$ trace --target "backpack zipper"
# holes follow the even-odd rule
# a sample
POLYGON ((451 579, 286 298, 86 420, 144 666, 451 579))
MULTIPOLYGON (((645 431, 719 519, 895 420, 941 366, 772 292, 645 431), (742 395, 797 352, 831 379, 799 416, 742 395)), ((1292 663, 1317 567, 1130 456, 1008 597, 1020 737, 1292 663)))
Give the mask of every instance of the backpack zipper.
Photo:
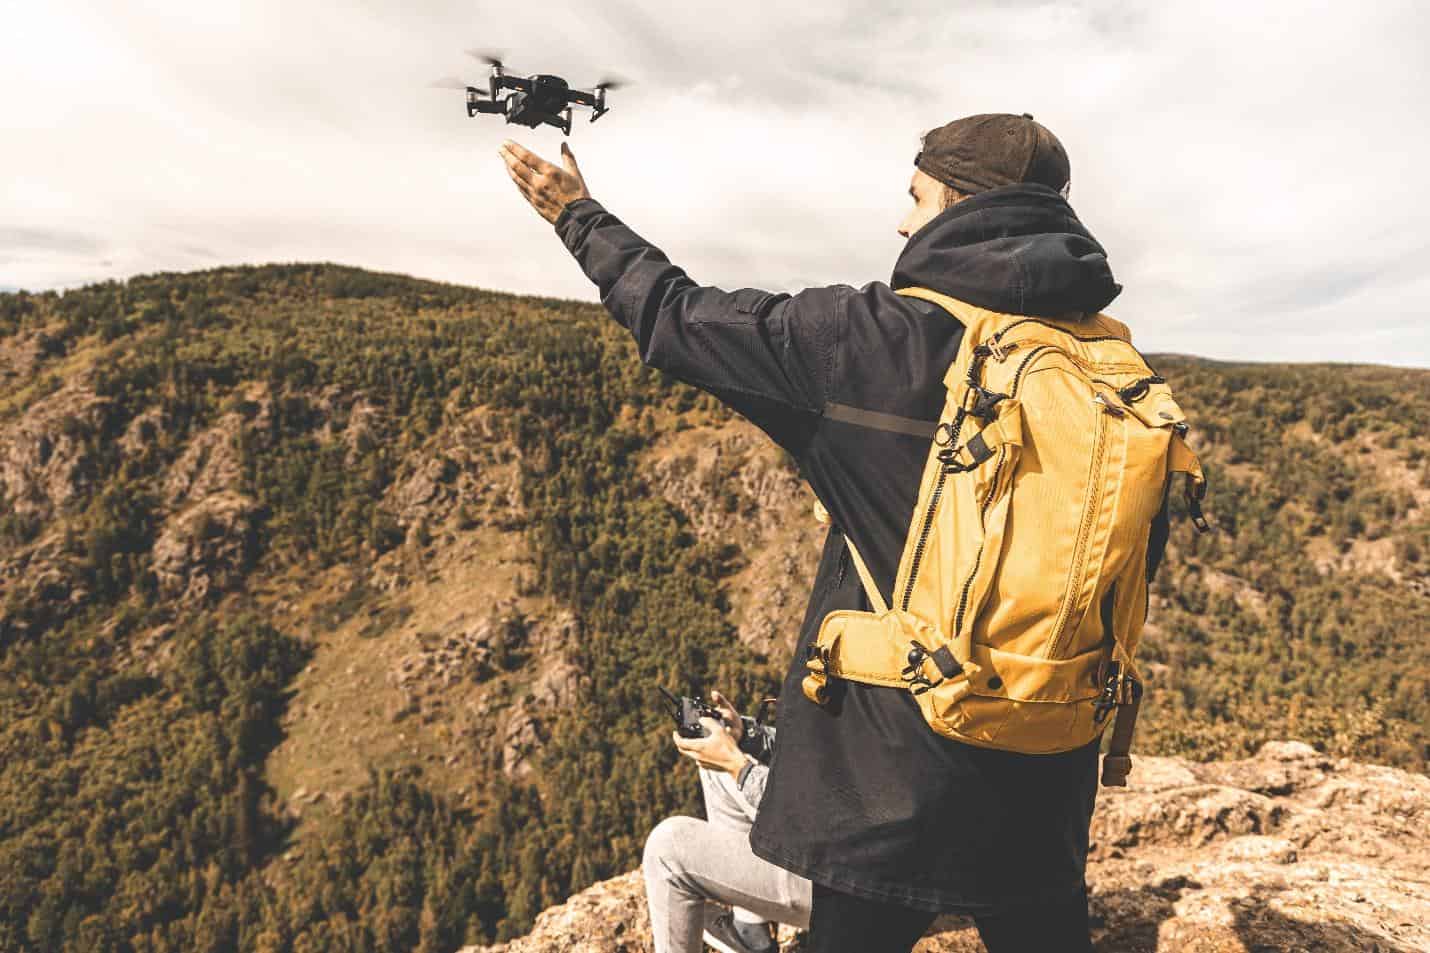
MULTIPOLYGON (((955 634, 960 630, 972 582, 975 578, 980 564, 983 546, 981 541, 976 553, 974 564, 961 589, 959 602, 955 615, 953 630, 955 634)), ((1006 458, 1006 447, 1000 447, 998 460, 988 491, 980 507, 979 513, 981 530, 986 514, 987 508, 997 488, 997 481, 1006 458)))
POLYGON ((1126 340, 1115 335, 1081 336, 1049 322, 1035 318, 1024 318, 1007 325, 993 336, 992 340, 994 344, 1000 343, 1003 335, 1018 325, 1031 322, 1036 323, 1065 334, 1079 341, 1092 342, 1112 340, 1121 341, 1130 345, 1126 340))
MULTIPOLYGON (((934 515, 949 471, 941 466, 939 476, 925 513, 923 523, 911 562, 909 578, 901 602, 901 609, 907 611, 934 515)), ((1040 353, 1049 349, 1055 349, 1054 345, 1045 344, 1034 347, 1023 359, 1015 373, 1009 396, 1015 396, 1022 376, 1029 363, 1040 353)), ((1000 447, 1000 460, 995 466, 994 486, 1002 461, 1003 451, 1000 447)), ((955 431, 948 442, 950 447, 955 446, 959 433, 955 431)), ((981 544, 975 559, 975 570, 981 555, 981 544)), ((965 594, 969 584, 965 583, 965 594)), ((962 424, 960 419, 959 430, 962 424)))
POLYGON ((1101 481, 1104 462, 1108 414, 1099 411, 1094 440, 1092 479, 1089 489, 1089 498, 1086 504, 1075 545, 1067 588, 1060 608, 1058 620, 1050 637, 1047 658, 1056 659, 1063 648, 1064 637, 1067 633, 1074 588, 1079 580, 1086 556, 1086 550, 1096 512, 1097 504, 1101 499, 1101 481))
MULTIPOLYGON (((902 598, 901 608, 906 611, 908 607, 932 521, 948 475, 947 469, 941 464, 938 480, 931 495, 926 510, 922 527, 911 562, 910 576, 902 598)), ((948 445, 953 446, 959 436, 956 430, 952 435, 948 445)))

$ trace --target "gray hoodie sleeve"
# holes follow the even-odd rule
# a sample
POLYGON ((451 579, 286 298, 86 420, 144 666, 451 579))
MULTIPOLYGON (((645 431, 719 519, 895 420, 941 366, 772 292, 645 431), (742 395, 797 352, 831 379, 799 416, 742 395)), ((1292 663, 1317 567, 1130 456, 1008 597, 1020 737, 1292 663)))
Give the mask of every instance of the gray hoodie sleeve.
POLYGON ((746 764, 737 778, 737 785, 748 802, 757 807, 763 795, 769 771, 768 766, 774 743, 775 729, 773 725, 759 725, 749 716, 741 716, 746 730, 739 744, 740 749, 758 760, 746 764))
POLYGON ((769 771, 767 764, 751 761, 741 771, 737 780, 737 784, 742 794, 749 803, 757 808, 763 796, 769 771))

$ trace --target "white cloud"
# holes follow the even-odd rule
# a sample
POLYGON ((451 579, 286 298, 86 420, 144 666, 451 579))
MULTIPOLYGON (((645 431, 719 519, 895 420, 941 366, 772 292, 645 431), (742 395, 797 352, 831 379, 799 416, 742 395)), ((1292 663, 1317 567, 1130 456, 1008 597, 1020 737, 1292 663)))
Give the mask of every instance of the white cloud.
POLYGON ((919 133, 963 113, 1029 110, 1060 135, 1073 157, 1073 204, 1106 247, 1125 292, 1110 310, 1130 324, 1142 348, 1264 360, 1357 360, 1430 366, 1426 309, 1429 200, 1417 177, 1430 136, 1426 15, 1408 2, 1129 4, 1111 2, 903 4, 895 14, 874 3, 549 3, 232 0, 25 4, 0 0, 7 31, 0 80, 0 285, 39 288, 144 272, 244 262, 330 260, 525 293, 596 300, 595 289, 510 184, 495 148, 509 136, 554 159, 562 134, 464 117, 460 94, 425 88, 430 79, 456 72, 481 79, 485 68, 461 54, 470 45, 504 49, 513 68, 556 72, 582 86, 611 71, 637 82, 611 94, 612 112, 591 126, 578 109, 571 142, 595 196, 704 284, 777 288, 886 279, 904 242, 896 232, 919 133))

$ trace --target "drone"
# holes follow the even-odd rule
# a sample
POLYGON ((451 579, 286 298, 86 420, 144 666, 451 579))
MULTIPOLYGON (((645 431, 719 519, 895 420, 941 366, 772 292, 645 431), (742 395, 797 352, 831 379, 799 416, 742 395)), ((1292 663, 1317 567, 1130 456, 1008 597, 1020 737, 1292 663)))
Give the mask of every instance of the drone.
POLYGON ((558 76, 546 74, 523 76, 508 74, 499 56, 469 49, 467 54, 488 64, 491 68, 487 90, 470 85, 455 77, 442 78, 432 83, 432 87, 465 90, 467 114, 471 118, 480 113, 504 114, 508 123, 515 123, 533 128, 543 124, 554 125, 569 137, 572 121, 572 104, 592 108, 591 123, 608 111, 605 100, 606 91, 626 84, 619 79, 604 79, 589 90, 571 88, 566 80, 558 76), (498 95, 504 89, 513 90, 503 98, 498 95))

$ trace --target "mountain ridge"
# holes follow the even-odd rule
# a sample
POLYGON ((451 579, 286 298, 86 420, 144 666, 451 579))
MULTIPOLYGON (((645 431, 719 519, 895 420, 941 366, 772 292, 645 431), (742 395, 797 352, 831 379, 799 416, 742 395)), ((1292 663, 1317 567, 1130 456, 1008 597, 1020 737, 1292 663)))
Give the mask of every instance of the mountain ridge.
MULTIPOLYGON (((723 688, 749 707, 778 686, 823 539, 795 465, 758 430, 708 397, 640 364, 629 336, 592 303, 529 298, 326 265, 280 265, 149 276, 52 295, 0 295, 0 756, 0 860, 27 873, 0 890, 0 948, 89 949, 82 922, 146 949, 196 949, 203 935, 274 951, 302 942, 439 950, 516 935, 569 893, 632 868, 651 824, 698 801, 669 750, 652 691, 723 688), (135 776, 126 764, 173 766, 135 776)), ((1281 738, 1424 771, 1426 706, 1430 373, 1372 366, 1252 365, 1168 357, 1157 361, 1185 405, 1210 475, 1214 540, 1192 537, 1179 511, 1142 655, 1149 679, 1139 751, 1236 761, 1281 738)))

